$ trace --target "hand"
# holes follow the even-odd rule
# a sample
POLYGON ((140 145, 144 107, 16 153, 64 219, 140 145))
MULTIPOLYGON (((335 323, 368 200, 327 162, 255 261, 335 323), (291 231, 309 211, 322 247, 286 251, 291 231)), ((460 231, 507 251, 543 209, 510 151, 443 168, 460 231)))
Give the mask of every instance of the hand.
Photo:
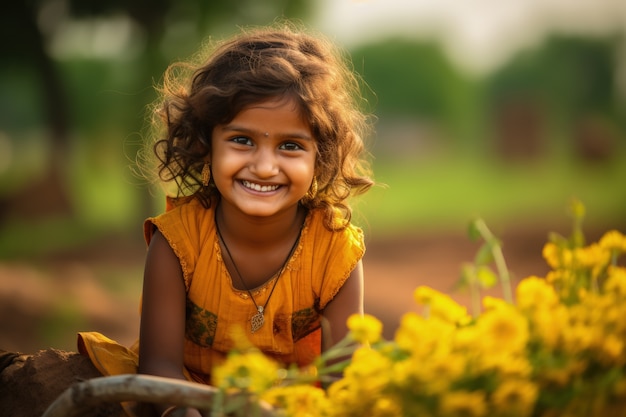
POLYGON ((168 407, 161 415, 161 417, 203 417, 199 410, 193 408, 173 407, 168 407))
POLYGON ((199 410, 192 408, 187 408, 184 417, 202 417, 202 415, 199 410))

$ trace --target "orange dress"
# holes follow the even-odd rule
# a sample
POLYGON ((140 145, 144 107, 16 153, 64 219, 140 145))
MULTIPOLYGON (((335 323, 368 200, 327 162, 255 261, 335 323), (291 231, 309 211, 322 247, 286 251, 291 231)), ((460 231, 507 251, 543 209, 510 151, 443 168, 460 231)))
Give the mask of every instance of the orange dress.
MULTIPOLYGON (((210 384, 211 369, 224 359, 228 351, 235 347, 236 334, 243 334, 251 344, 284 365, 307 366, 321 353, 321 312, 338 292, 365 252, 362 230, 352 225, 341 231, 330 231, 323 226, 321 210, 313 210, 308 213, 297 247, 280 275, 252 291, 257 305, 264 305, 274 283, 278 279, 272 296, 265 309, 265 324, 253 334, 250 327, 251 318, 257 311, 247 292, 235 289, 223 261, 214 221, 214 208, 205 209, 196 198, 175 201, 165 213, 146 220, 144 225, 145 237, 148 245, 156 227, 163 234, 180 261, 187 293, 186 324, 184 348, 185 375, 193 381, 210 384)), ((127 349, 98 333, 79 333, 79 351, 88 355, 104 375, 136 372, 137 358, 137 346, 127 349)))

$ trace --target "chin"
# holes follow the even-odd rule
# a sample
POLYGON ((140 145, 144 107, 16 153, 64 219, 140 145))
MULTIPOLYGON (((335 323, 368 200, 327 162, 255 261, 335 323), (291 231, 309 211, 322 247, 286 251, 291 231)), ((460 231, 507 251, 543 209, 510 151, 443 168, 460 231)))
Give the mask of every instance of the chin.
POLYGON ((261 207, 257 206, 253 207, 241 207, 240 210, 245 214, 249 216, 256 217, 268 217, 280 214, 290 210, 290 209, 297 210, 298 205, 297 203, 293 205, 286 207, 261 207))

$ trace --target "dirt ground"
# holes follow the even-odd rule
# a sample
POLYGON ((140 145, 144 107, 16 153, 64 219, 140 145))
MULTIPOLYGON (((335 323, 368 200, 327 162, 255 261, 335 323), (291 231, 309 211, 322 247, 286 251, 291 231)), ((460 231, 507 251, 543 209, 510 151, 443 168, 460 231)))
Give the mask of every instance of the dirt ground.
MULTIPOLYGON (((137 336, 139 323, 138 302, 141 286, 141 273, 145 252, 142 242, 130 242, 113 236, 87 247, 29 262, 24 261, 0 262, 0 349, 30 353, 50 347, 68 350, 75 350, 75 332, 89 330, 99 331, 125 344, 131 344, 137 336), (115 266, 108 275, 121 271, 137 271, 130 279, 134 280, 123 293, 111 289, 112 284, 98 276, 98 271, 115 266)), ((413 300, 413 290, 420 285, 427 285, 450 295, 460 303, 469 307, 469 294, 453 288, 459 276, 461 265, 472 260, 479 246, 463 234, 426 234, 412 233, 411 235, 369 240, 365 260, 365 311, 384 321, 384 336, 391 339, 402 315, 417 308, 413 300)), ((508 267, 514 279, 518 280, 529 275, 544 275, 548 270, 540 254, 550 228, 535 225, 534 227, 518 227, 505 230, 499 235, 508 267)), ((502 293, 498 286, 487 294, 498 296, 502 293)), ((598 237, 602 230, 588 237, 598 237)))

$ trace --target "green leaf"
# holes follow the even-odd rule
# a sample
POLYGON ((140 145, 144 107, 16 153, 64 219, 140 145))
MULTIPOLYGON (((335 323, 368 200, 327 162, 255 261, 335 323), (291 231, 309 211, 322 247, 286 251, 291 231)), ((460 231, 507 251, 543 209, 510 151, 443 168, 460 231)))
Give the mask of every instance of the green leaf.
POLYGON ((576 221, 581 221, 585 216, 586 209, 584 205, 580 200, 576 198, 572 198, 569 203, 567 210, 569 215, 576 221))
POLYGON ((497 276, 492 270, 492 269, 486 266, 480 266, 477 271, 476 276, 478 281, 482 288, 488 289, 493 287, 497 284, 498 280, 497 276))
POLYGON ((569 240, 561 235, 561 234, 554 232, 550 232, 548 235, 548 239, 550 242, 555 244, 560 247, 568 247, 569 245, 569 240))
POLYGON ((475 257, 474 261, 477 266, 486 265, 492 263, 494 259, 493 256, 492 245, 489 241, 480 247, 475 257))
POLYGON ((480 219, 475 219, 470 222, 470 223, 468 227, 468 235, 470 239, 470 240, 475 241, 479 240, 481 238, 481 234, 478 228, 477 224, 479 220, 480 219))
POLYGON ((453 286, 452 291, 460 291, 467 290, 470 286, 474 284, 476 280, 475 275, 475 268, 473 264, 466 263, 462 267, 459 279, 456 282, 453 286))

